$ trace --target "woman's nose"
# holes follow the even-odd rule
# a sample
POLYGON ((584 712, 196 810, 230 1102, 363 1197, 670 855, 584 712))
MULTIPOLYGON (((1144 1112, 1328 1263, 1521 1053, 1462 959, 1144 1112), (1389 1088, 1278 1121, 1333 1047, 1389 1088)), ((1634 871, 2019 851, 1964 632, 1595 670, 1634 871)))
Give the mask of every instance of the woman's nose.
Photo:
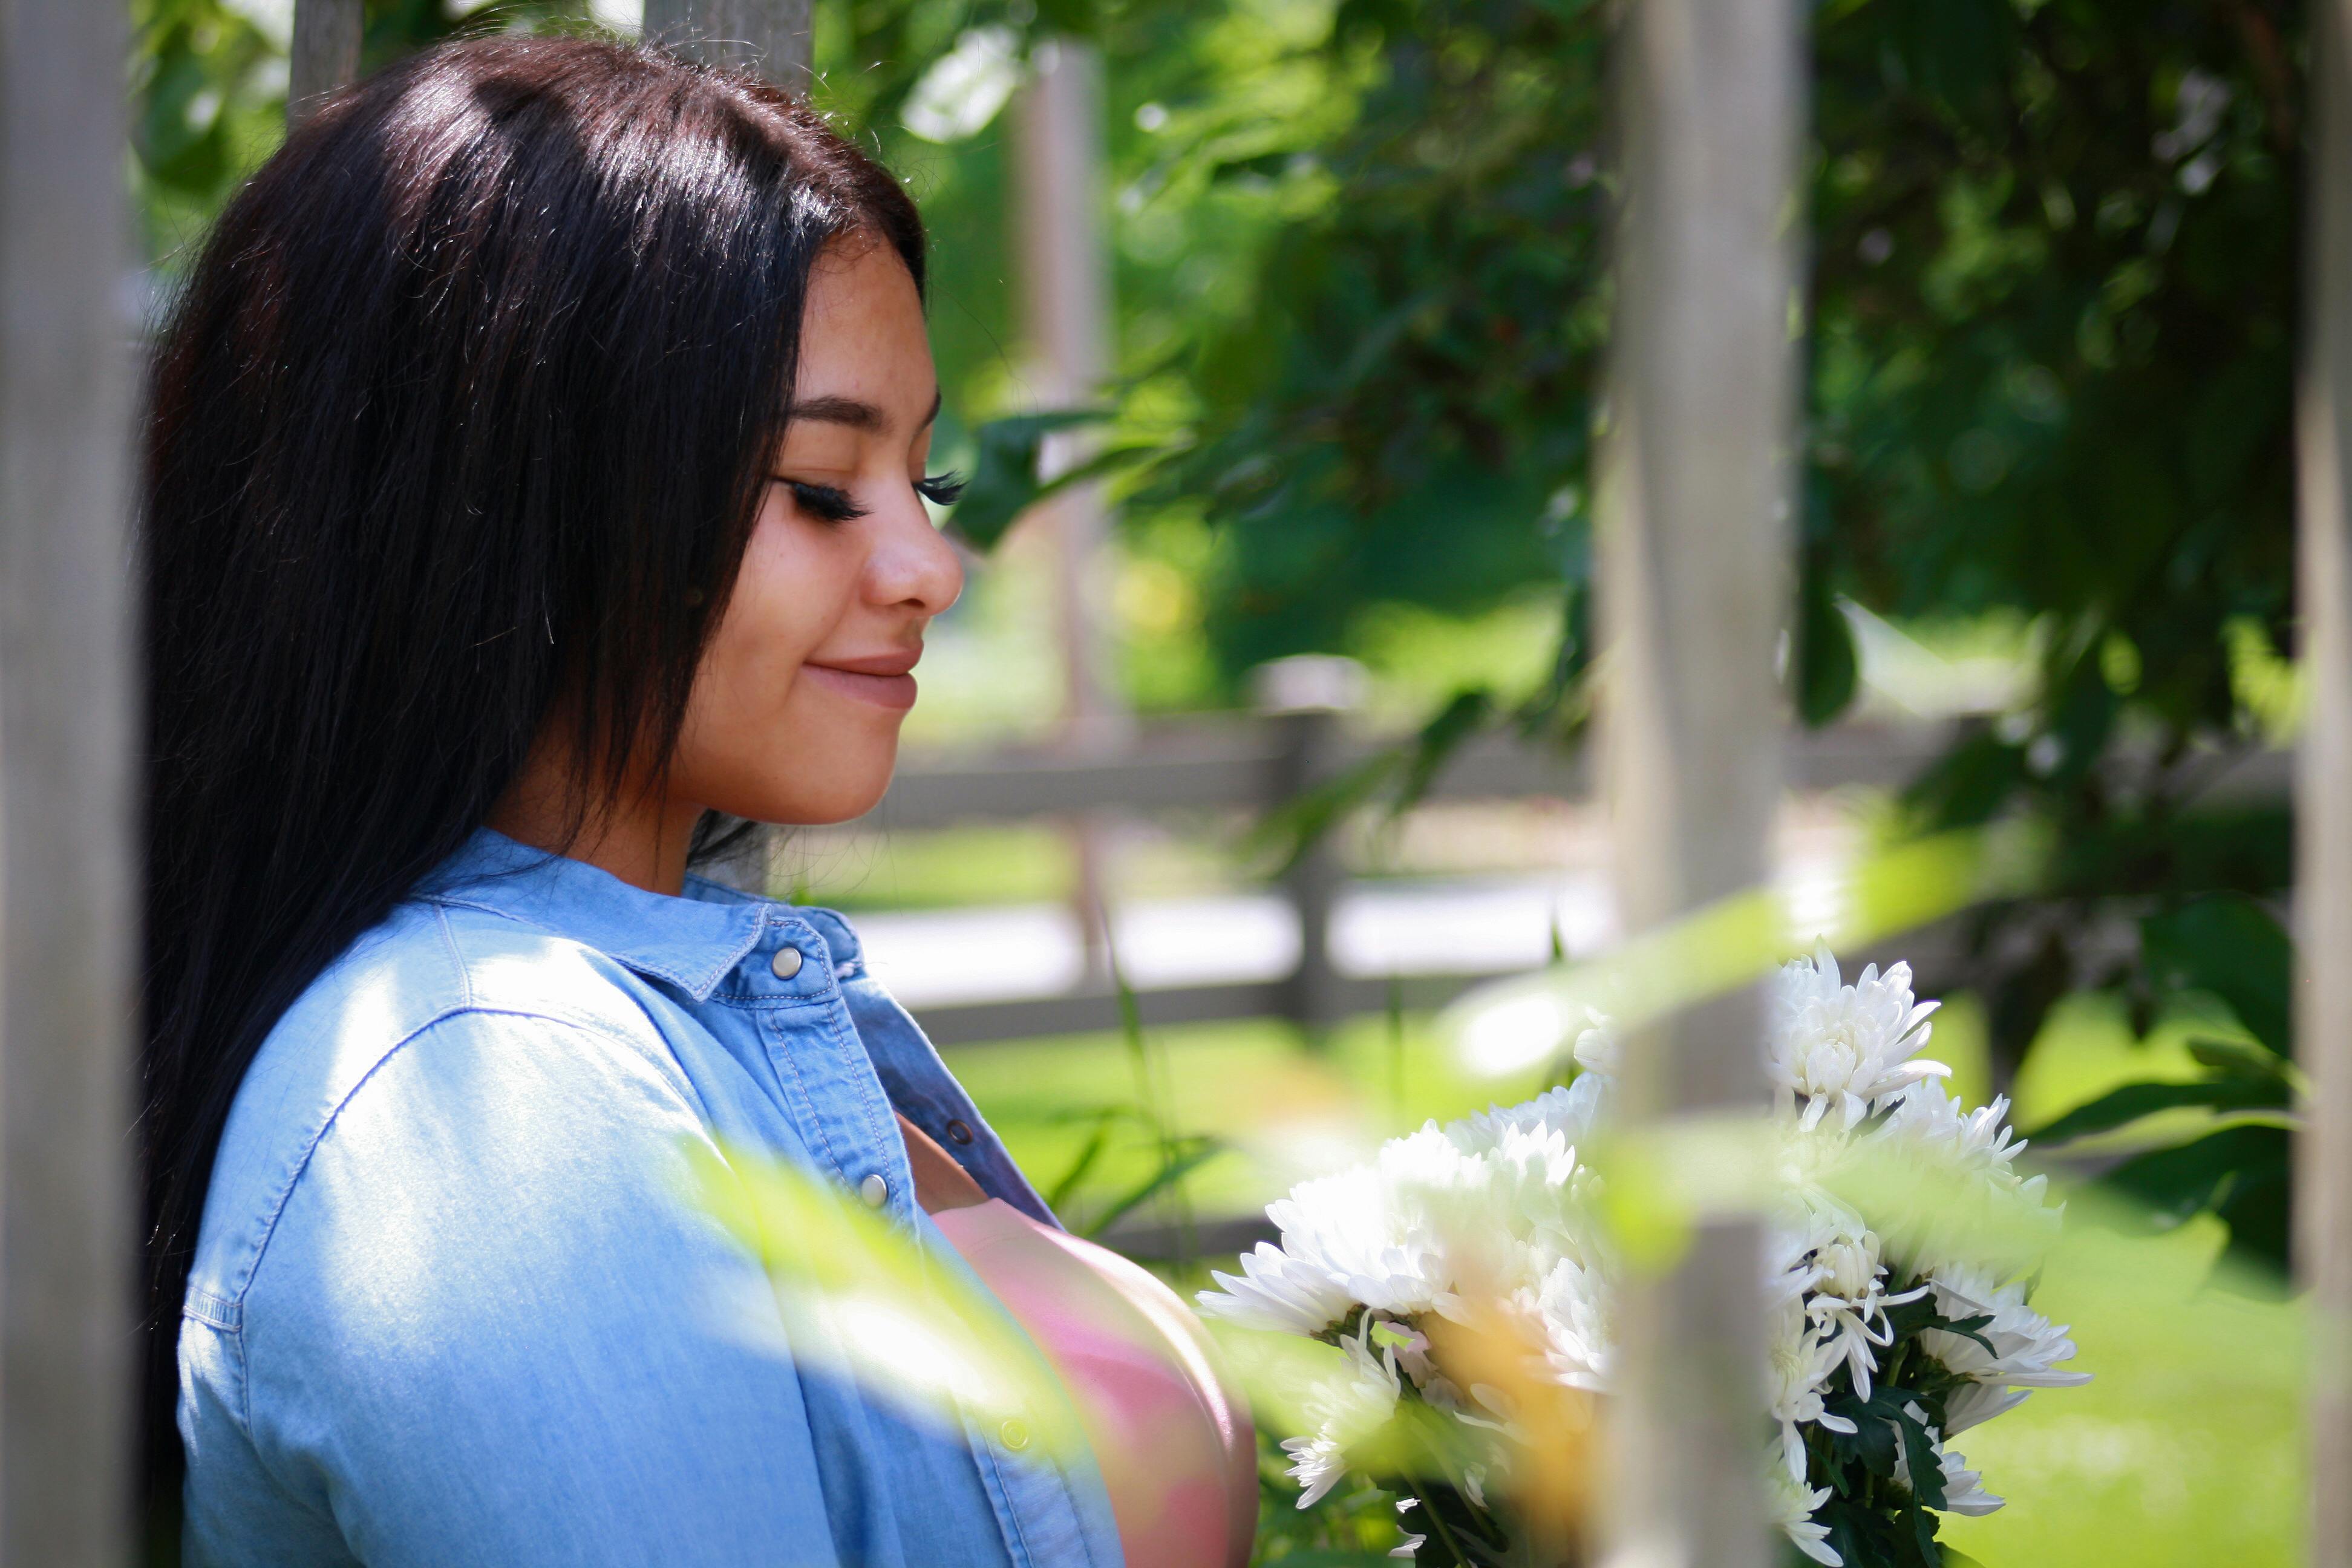
POLYGON ((888 521, 878 531, 877 545, 868 565, 868 595, 871 601, 883 606, 903 606, 927 617, 941 614, 959 598, 964 581, 963 565, 954 547, 931 521, 921 501, 910 495, 907 506, 888 508, 888 521))

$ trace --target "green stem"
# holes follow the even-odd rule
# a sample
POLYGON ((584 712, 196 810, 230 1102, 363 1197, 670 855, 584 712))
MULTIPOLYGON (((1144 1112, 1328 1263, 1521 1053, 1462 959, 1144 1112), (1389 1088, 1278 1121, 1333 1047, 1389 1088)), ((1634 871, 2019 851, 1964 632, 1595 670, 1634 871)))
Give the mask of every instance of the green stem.
POLYGON ((1470 1560, 1465 1555, 1441 1514, 1427 1497, 1416 1492, 1414 1496, 1417 1505, 1428 1521, 1432 1531, 1439 1539, 1443 1546, 1450 1552, 1454 1563, 1471 1568, 1470 1560))

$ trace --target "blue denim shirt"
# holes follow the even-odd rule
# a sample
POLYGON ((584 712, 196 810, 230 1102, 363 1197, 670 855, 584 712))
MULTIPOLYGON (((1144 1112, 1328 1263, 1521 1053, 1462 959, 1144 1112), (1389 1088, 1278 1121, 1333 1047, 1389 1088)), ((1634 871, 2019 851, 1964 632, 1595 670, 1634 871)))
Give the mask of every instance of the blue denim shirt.
POLYGON ((194 1565, 850 1565, 854 1568, 1120 1568, 1120 1552, 1099 1475, 1052 1467, 1012 1430, 921 1419, 839 1375, 803 1313, 785 1324, 752 1257, 686 1198, 690 1147, 772 1149, 866 1194, 955 1268, 961 1268, 915 1198, 893 1106, 961 1161, 985 1190, 1044 1219, 1047 1212, 907 1014, 866 973, 856 936, 834 912, 778 905, 697 881, 683 900, 660 896, 486 831, 318 979, 276 1026, 242 1083, 216 1160, 181 1328, 179 1421, 189 1459, 185 1545, 194 1565), (715 1305, 727 1300, 770 1321, 738 1321, 715 1305))

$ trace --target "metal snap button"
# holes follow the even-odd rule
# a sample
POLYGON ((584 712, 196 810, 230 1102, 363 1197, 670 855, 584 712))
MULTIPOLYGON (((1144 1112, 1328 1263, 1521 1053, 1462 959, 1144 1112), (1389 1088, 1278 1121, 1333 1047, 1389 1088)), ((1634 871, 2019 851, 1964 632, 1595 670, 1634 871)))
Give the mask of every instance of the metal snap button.
POLYGON ((944 1131, 951 1142, 960 1145, 970 1145, 973 1140, 972 1129, 961 1119, 949 1121, 944 1131))
POLYGON ((1000 1436, 1006 1448, 1017 1452, 1026 1448, 1031 1438, 1026 1424, 1018 1417, 1005 1419, 1000 1428, 1000 1436))
POLYGON ((860 1196, 868 1206, 878 1209, 887 1202, 888 1195, 888 1186, 886 1179, 880 1173, 872 1173, 864 1178, 858 1189, 860 1196))
POLYGON ((793 979, 803 967, 803 955, 797 947, 787 945, 778 949, 771 960, 771 969, 777 978, 786 980, 793 979))

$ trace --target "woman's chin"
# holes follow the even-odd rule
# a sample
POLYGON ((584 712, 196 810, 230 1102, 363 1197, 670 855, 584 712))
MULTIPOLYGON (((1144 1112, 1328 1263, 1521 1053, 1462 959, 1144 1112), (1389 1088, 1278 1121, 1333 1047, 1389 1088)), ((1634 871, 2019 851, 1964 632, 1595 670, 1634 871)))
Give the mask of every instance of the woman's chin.
POLYGON ((738 805, 719 804, 717 809, 756 821, 785 826, 816 826, 843 823, 865 816, 880 804, 891 783, 893 754, 871 768, 841 768, 824 779, 793 778, 790 791, 743 793, 738 805))

